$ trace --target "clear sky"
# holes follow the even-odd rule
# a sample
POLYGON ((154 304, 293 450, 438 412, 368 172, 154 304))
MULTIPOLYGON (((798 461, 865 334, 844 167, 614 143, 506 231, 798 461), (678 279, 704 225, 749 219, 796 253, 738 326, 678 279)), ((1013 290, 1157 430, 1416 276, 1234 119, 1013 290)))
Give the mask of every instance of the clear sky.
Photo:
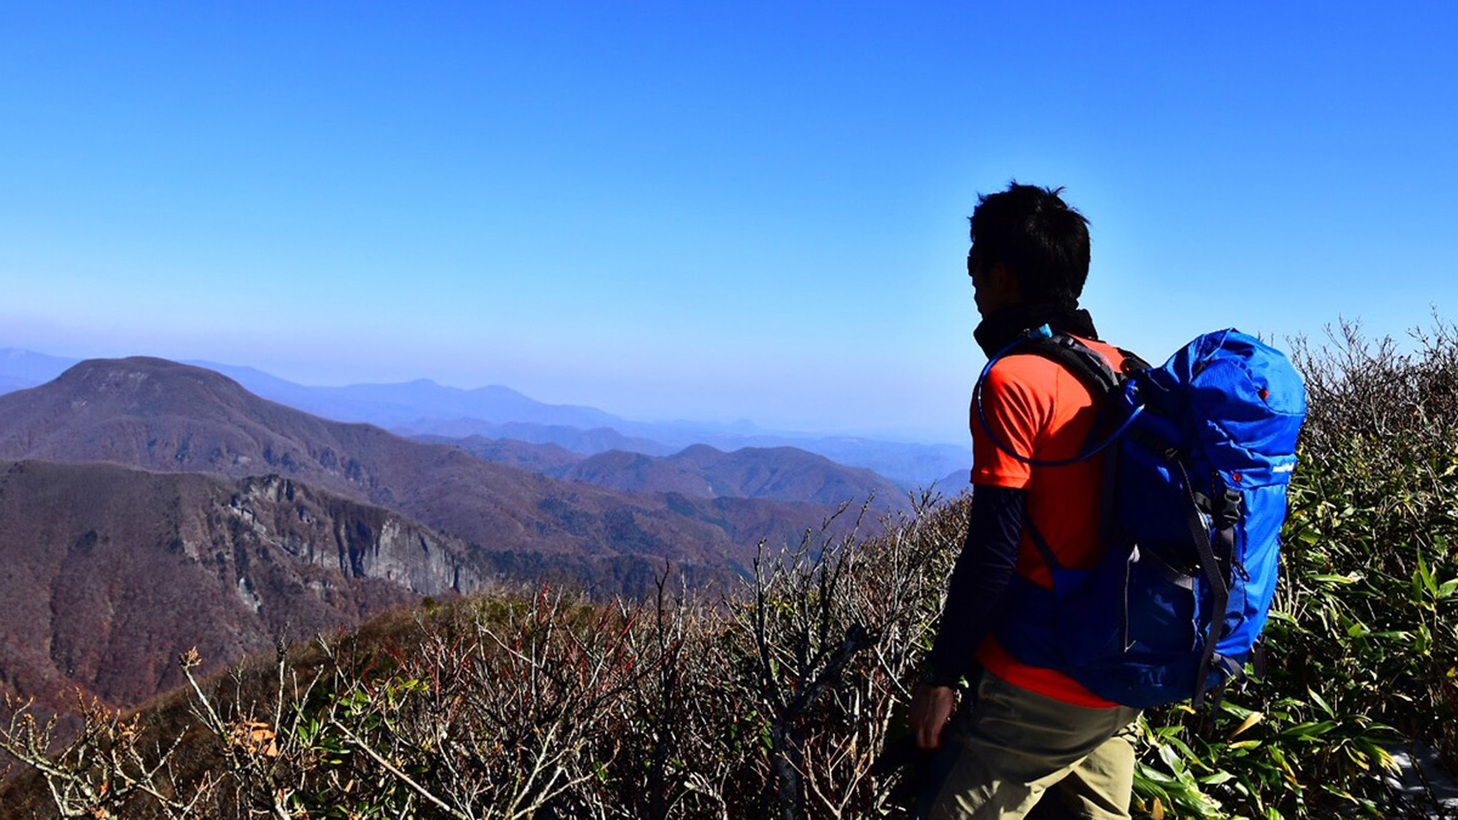
POLYGON ((1401 335, 1438 313, 1458 319, 1458 3, 714 2, 6 3, 0 6, 0 345, 79 357, 143 354, 251 365, 309 385, 430 378, 463 388, 503 383, 544 401, 586 404, 639 419, 751 420, 766 426, 965 442, 967 395, 983 359, 970 338, 977 319, 965 270, 966 220, 978 195, 1017 181, 1067 186, 1066 198, 1091 219, 1095 258, 1085 299, 1105 337, 1158 361, 1197 332, 1232 325, 1279 340, 1358 317, 1373 335, 1401 335))

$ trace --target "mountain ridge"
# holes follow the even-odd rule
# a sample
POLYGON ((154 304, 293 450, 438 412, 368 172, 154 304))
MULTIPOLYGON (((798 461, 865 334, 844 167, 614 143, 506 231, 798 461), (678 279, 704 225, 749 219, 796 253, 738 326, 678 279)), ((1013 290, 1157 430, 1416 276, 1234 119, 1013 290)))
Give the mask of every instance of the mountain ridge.
MULTIPOLYGON (((473 391, 441 386, 427 379, 388 385, 353 385, 342 387, 309 387, 281 379, 252 367, 215 364, 215 368, 260 397, 337 420, 373 423, 409 437, 467 438, 476 435, 558 445, 588 455, 618 448, 664 457, 696 443, 707 443, 727 452, 744 447, 791 446, 821 455, 847 466, 870 469, 896 482, 905 491, 938 483, 944 494, 954 494, 966 486, 964 481, 948 488, 943 477, 964 472, 971 459, 966 445, 905 443, 860 436, 828 435, 773 432, 742 422, 727 425, 697 422, 640 422, 581 405, 548 405, 505 387, 495 386, 514 395, 513 412, 487 412, 498 421, 463 414, 461 405, 473 391), (442 407, 408 393, 407 387, 428 382, 437 394, 453 397, 442 407)), ((0 350, 0 393, 38 385, 79 361, 10 349, 0 350)))

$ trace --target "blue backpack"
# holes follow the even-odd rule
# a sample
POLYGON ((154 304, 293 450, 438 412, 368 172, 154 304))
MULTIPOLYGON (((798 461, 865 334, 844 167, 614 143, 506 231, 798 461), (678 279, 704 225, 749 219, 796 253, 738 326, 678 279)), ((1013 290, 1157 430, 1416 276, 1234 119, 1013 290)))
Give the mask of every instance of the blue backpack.
POLYGON ((973 397, 985 431, 980 391, 994 363, 1008 353, 1037 353, 1061 364, 1085 382, 1100 400, 1099 421, 1080 455, 1057 463, 1024 458, 993 437, 999 449, 1034 466, 1053 468, 1105 452, 1101 537, 1108 550, 1096 566, 1085 570, 1063 568, 1029 518, 1024 525, 1053 576, 1051 591, 1015 574, 997 636, 1006 649, 1023 663, 1062 670, 1098 696, 1125 705, 1144 708, 1193 698, 1198 709, 1206 693, 1238 677, 1266 621, 1278 575, 1279 534, 1286 511, 1286 489, 1296 462, 1296 440, 1307 409, 1302 378, 1284 355, 1252 337, 1232 329, 1201 335, 1173 355, 1162 367, 1153 368, 1126 351, 1123 372, 1115 373, 1105 358, 1075 338, 1053 333, 1045 326, 1021 337, 988 361, 973 397))

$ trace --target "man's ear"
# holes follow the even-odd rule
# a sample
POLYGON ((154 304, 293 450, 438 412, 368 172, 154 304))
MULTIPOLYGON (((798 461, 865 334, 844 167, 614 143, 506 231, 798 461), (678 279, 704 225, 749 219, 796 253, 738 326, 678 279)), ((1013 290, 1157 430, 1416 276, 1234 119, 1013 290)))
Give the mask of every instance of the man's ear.
POLYGON ((1015 272, 1005 264, 997 261, 988 272, 989 279, 997 290, 1013 302, 1022 301, 1023 297, 1019 278, 1015 272))

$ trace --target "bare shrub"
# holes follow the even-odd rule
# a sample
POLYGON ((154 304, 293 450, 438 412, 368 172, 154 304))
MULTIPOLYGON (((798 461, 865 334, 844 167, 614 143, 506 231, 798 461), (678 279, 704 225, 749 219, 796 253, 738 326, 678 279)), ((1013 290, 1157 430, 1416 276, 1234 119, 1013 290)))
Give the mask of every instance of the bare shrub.
MULTIPOLYGON (((359 631, 293 647, 203 682, 194 678, 195 654, 181 659, 190 687, 152 710, 84 736, 78 752, 52 759, 37 751, 26 759, 47 789, 79 793, 110 774, 98 751, 121 746, 132 724, 170 743, 154 743, 131 763, 127 817, 436 817, 469 818, 861 817, 893 813, 888 777, 873 777, 870 765, 897 727, 964 528, 965 503, 942 506, 923 496, 914 514, 866 540, 811 532, 792 550, 762 550, 741 593, 711 601, 661 578, 648 600, 603 605, 547 588, 535 595, 469 599, 379 618, 359 631)), ((2 736, 13 745, 27 730, 19 723, 2 736)))
POLYGON ((1314 349, 1306 338, 1294 341, 1292 359, 1305 379, 1308 396, 1308 419, 1302 436, 1302 453, 1309 458, 1328 458, 1352 441, 1390 441, 1398 435, 1415 435, 1424 440, 1451 445, 1458 441, 1458 329, 1435 316, 1432 328, 1416 328, 1411 334, 1418 347, 1413 353, 1400 353, 1397 342, 1389 337, 1374 342, 1367 339, 1358 322, 1343 321, 1328 330, 1328 345, 1314 349))
MULTIPOLYGON (((165 745, 144 736, 139 716, 124 717, 95 700, 82 700, 77 704, 82 723, 79 734, 56 753, 56 719, 41 721, 33 715, 30 702, 19 702, 7 696, 5 707, 12 717, 0 731, 0 750, 34 770, 44 788, 44 797, 57 817, 96 819, 130 817, 143 810, 157 817, 183 818, 200 816, 198 809, 210 799, 213 781, 210 777, 181 790, 172 758, 184 738, 180 736, 165 745)), ((34 805, 33 813, 45 806, 34 805)))

